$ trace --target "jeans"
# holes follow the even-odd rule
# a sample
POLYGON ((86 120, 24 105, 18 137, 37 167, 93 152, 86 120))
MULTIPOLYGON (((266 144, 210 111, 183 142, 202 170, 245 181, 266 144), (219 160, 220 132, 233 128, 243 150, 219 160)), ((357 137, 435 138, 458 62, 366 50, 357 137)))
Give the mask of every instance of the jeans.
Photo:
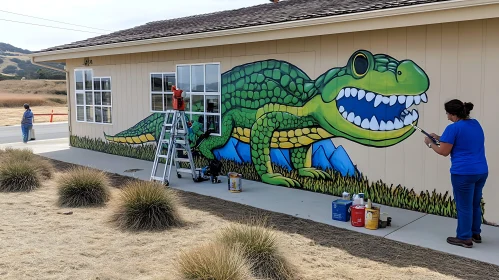
POLYGON ((488 176, 488 172, 484 174, 472 175, 461 175, 451 174, 451 182, 453 187, 453 191, 456 204, 458 225, 457 224, 456 238, 463 240, 470 240, 473 234, 480 234, 481 232, 482 215, 481 206, 482 191, 488 176))
POLYGON ((22 124, 21 127, 22 132, 23 140, 24 143, 28 142, 29 138, 29 132, 32 128, 32 125, 30 124, 22 124))

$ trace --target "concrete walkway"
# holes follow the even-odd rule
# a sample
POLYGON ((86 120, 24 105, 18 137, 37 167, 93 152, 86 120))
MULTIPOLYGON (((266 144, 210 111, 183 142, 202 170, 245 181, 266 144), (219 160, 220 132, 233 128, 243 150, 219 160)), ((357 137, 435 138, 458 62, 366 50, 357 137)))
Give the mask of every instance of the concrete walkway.
MULTIPOLYGON (((484 243, 476 245, 471 249, 446 244, 446 237, 455 235, 456 220, 387 206, 381 206, 381 212, 387 212, 392 219, 392 226, 382 229, 375 230, 353 227, 348 223, 332 220, 332 203, 337 197, 328 195, 270 185, 252 181, 242 180, 243 193, 230 193, 227 189, 227 179, 222 177, 222 184, 212 184, 208 181, 201 183, 194 183, 190 177, 179 179, 172 173, 171 187, 200 194, 219 198, 267 210, 291 215, 342 228, 378 236, 469 258, 493 264, 499 265, 499 228, 485 225, 482 228, 482 238, 484 243)), ((37 141, 26 144, 20 143, 4 144, 0 147, 31 148, 34 153, 56 160, 92 167, 106 171, 141 179, 149 180, 152 162, 105 154, 87 150, 69 147, 69 140, 65 138, 58 139, 37 141), (133 174, 123 172, 128 169, 142 169, 133 174)))

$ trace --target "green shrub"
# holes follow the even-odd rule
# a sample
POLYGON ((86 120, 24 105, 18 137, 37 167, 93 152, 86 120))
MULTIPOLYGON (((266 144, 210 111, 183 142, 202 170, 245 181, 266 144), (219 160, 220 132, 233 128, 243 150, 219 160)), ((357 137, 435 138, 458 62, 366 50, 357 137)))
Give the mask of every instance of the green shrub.
POLYGON ((83 167, 79 167, 69 170, 67 173, 63 174, 59 177, 57 182, 58 186, 58 193, 59 197, 58 201, 58 205, 62 207, 73 207, 96 206, 102 206, 109 200, 110 196, 109 186, 110 186, 109 180, 105 173, 101 171, 83 167))
POLYGON ((178 212, 178 199, 173 190, 166 188, 161 184, 156 182, 142 181, 132 181, 125 186, 122 191, 120 205, 112 220, 121 228, 127 230, 161 230, 182 225, 183 222, 178 212))
POLYGON ((240 247, 229 246, 216 242, 203 245, 201 246, 186 252, 182 252, 178 261, 177 269, 179 274, 185 279, 193 279, 228 280, 244 280, 251 279, 251 266, 248 261, 243 255, 243 253, 240 247))
POLYGON ((250 224, 233 224, 223 229, 219 234, 217 240, 228 245, 233 247, 237 246, 241 246, 244 256, 249 260, 252 265, 252 273, 257 277, 267 279, 277 279, 281 280, 293 279, 294 269, 281 252, 278 245, 278 237, 276 232, 268 228, 261 222, 257 222, 250 224))
POLYGON ((40 187, 41 183, 40 175, 36 167, 32 165, 25 161, 9 160, 10 161, 5 161, 0 164, 0 191, 9 192, 28 192, 40 187))

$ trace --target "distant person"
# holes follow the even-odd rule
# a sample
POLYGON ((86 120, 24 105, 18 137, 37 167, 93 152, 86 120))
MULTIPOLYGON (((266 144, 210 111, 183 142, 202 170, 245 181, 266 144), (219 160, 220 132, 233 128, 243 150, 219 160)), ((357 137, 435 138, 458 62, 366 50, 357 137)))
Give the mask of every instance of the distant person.
POLYGON ((469 113, 475 106, 471 103, 464 103, 459 100, 456 99, 446 102, 444 106, 448 119, 452 123, 448 125, 441 136, 434 134, 430 135, 440 141, 440 148, 436 145, 426 136, 424 142, 437 153, 446 157, 450 154, 451 158, 451 166, 450 170, 452 187, 457 210, 457 224, 456 237, 448 237, 446 241, 450 244, 469 248, 473 247, 473 242, 478 243, 482 243, 481 234, 482 215, 481 206, 482 191, 488 176, 488 166, 485 154, 485 138, 483 129, 478 121, 470 118, 469 113))
POLYGON ((34 116, 29 106, 29 104, 24 104, 25 111, 21 122, 21 126, 23 139, 23 143, 27 143, 29 139, 29 133, 33 126, 33 120, 34 116))

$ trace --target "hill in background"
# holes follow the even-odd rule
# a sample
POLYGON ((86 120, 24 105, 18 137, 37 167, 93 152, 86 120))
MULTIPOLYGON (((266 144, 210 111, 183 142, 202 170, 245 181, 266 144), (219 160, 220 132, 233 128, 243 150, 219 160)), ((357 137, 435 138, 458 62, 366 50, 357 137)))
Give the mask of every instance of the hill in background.
MULTIPOLYGON (((8 80, 12 79, 17 80, 24 78, 27 79, 40 79, 59 80, 63 80, 66 78, 64 73, 35 65, 31 63, 30 59, 27 55, 31 53, 29 50, 18 48, 9 44, 0 42, 0 80, 8 80)), ((46 65, 61 69, 63 71, 65 64, 61 63, 43 63, 46 65)))

